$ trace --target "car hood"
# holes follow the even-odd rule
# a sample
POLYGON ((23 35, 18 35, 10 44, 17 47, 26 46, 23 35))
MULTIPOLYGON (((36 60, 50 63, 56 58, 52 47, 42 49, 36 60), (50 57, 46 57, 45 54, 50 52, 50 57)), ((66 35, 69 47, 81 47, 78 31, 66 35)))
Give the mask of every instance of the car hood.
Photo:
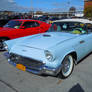
POLYGON ((18 45, 21 45, 22 48, 23 46, 26 47, 32 48, 45 49, 49 48, 64 42, 74 38, 76 37, 76 35, 67 33, 57 32, 47 32, 49 33, 44 33, 39 35, 32 38, 31 37, 31 36, 28 38, 20 42, 18 45))
POLYGON ((0 32, 5 31, 15 30, 17 30, 13 28, 3 27, 1 29, 0 27, 0 32))

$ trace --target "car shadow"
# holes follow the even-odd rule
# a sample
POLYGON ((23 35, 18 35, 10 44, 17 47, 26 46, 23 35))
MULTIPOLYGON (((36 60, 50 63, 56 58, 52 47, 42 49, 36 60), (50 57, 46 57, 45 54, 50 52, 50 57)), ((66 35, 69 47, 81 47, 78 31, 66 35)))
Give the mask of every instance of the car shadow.
MULTIPOLYGON (((81 63, 82 62, 91 55, 92 55, 92 52, 90 53, 78 62, 77 65, 81 63)), ((6 50, 4 54, 3 55, 7 58, 5 59, 9 58, 9 55, 7 51, 6 50)), ((45 77, 51 76, 51 75, 42 74, 40 75, 37 74, 38 76, 45 77)), ((54 77, 60 79, 66 79, 61 77, 63 76, 56 75, 58 76, 53 76, 54 77)), ((33 74, 34 74, 34 73, 33 72, 33 74)))
POLYGON ((92 52, 90 53, 78 62, 77 64, 80 64, 82 62, 92 54, 92 52))
MULTIPOLYGON (((92 52, 90 53, 78 62, 77 65, 84 61, 87 58, 92 54, 92 52)), ((64 80, 68 78, 64 78, 61 75, 57 75, 57 76, 52 76, 59 79, 64 79, 64 80)), ((42 74, 37 76, 41 76, 41 77, 48 77, 48 76, 51 76, 52 77, 51 75, 42 74)), ((82 91, 78 91, 78 92, 82 92, 82 91)), ((73 92, 73 91, 70 91, 70 92, 73 92)), ((74 92, 75 92, 75 91, 74 92)), ((77 92, 77 91, 76 91, 77 92)), ((84 92, 84 91, 83 92, 84 92)))
POLYGON ((85 92, 84 89, 79 85, 81 84, 77 84, 73 86, 69 91, 70 92, 85 92))

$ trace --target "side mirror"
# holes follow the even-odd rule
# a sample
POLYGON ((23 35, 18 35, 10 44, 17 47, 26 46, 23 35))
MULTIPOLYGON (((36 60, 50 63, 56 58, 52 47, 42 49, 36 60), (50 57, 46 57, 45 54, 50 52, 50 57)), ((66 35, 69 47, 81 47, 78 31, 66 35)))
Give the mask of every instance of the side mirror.
POLYGON ((21 26, 20 29, 25 29, 25 26, 21 26))

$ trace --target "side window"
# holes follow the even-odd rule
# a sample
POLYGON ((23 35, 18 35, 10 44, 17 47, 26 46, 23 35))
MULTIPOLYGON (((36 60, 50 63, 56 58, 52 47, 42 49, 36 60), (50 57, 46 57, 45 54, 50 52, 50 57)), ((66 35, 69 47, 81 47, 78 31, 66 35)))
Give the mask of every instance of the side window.
POLYGON ((41 25, 37 22, 34 22, 33 27, 37 27, 41 25))
POLYGON ((86 27, 89 33, 91 32, 92 34, 92 24, 88 23, 87 22, 86 27))
POLYGON ((32 27, 32 22, 26 22, 22 25, 26 28, 28 28, 32 27))
POLYGON ((26 22, 22 25, 26 28, 37 27, 40 25, 40 24, 36 22, 32 21, 33 22, 26 22))

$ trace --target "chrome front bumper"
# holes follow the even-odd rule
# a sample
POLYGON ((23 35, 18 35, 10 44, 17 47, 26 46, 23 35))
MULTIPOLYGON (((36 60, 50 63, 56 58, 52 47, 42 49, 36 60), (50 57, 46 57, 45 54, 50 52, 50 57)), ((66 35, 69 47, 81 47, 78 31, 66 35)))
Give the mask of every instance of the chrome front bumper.
MULTIPOLYGON (((52 68, 47 66, 44 64, 42 66, 33 68, 30 64, 30 68, 29 66, 24 66, 26 67, 26 71, 36 74, 40 74, 38 75, 45 74, 55 76, 60 72, 61 67, 56 68, 52 68)), ((8 62, 14 66, 16 67, 17 64, 11 60, 10 61, 9 54, 10 53, 5 53, 4 55, 8 58, 8 62)))
MULTIPOLYGON (((30 67, 24 66, 26 67, 26 71, 36 74, 41 75, 41 74, 45 74, 55 76, 58 74, 59 70, 59 68, 56 68, 56 69, 45 66, 45 65, 41 67, 33 69, 30 64, 30 67)), ((16 63, 12 62, 9 58, 8 61, 8 62, 14 66, 16 67, 16 63)))

